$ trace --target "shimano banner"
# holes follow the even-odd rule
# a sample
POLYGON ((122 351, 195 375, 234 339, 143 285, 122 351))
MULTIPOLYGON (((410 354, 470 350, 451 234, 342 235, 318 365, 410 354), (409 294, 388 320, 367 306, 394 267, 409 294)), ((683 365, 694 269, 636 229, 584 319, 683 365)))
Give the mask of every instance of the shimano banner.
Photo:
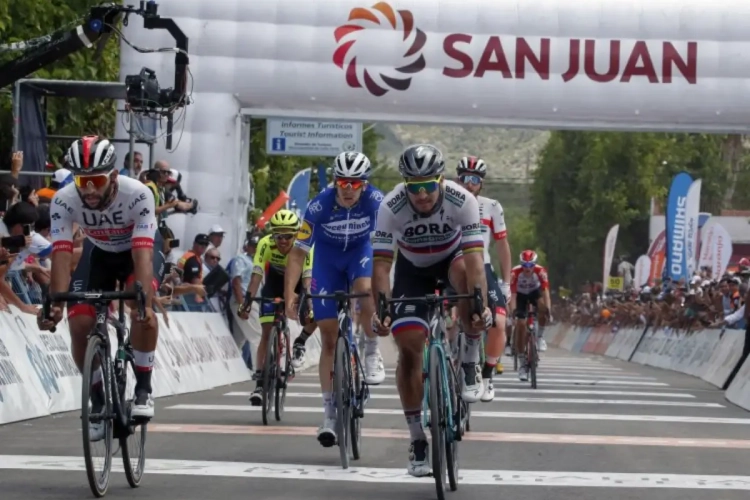
POLYGON ((681 172, 674 177, 669 192, 666 210, 666 234, 667 242, 666 255, 667 259, 666 266, 666 276, 675 282, 683 278, 688 279, 688 273, 686 247, 687 219, 686 213, 688 192, 693 181, 690 175, 685 172, 681 172))
POLYGON ((698 258, 699 226, 700 202, 700 195, 702 183, 701 178, 693 182, 688 191, 686 203, 686 211, 685 252, 687 267, 687 277, 691 279, 696 269, 698 258))

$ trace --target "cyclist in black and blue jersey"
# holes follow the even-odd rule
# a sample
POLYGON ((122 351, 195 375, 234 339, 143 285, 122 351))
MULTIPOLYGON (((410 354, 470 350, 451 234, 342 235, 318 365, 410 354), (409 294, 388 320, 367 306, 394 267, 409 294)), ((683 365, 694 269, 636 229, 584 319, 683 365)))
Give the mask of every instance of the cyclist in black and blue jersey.
MULTIPOLYGON (((334 187, 326 189, 313 199, 307 208, 293 249, 289 256, 285 278, 285 296, 288 318, 297 319, 295 286, 299 279, 305 255, 315 246, 312 274, 312 294, 326 294, 347 290, 353 293, 369 293, 371 289, 372 261, 373 255, 370 237, 374 227, 383 193, 367 182, 371 172, 371 163, 363 153, 347 152, 337 156, 334 163, 334 187)), ((315 299, 313 303, 313 313, 321 333, 322 348, 319 370, 325 413, 324 423, 318 431, 318 440, 325 448, 336 444, 335 424, 336 416, 331 378, 335 346, 338 334, 336 301, 315 299)), ((383 362, 370 322, 363 323, 365 331, 365 383, 373 385, 381 384, 385 378, 383 362)), ((359 301, 363 317, 370 318, 375 312, 374 300, 370 297, 359 301)), ((306 339, 301 336, 295 343, 295 357, 299 358, 306 339)))

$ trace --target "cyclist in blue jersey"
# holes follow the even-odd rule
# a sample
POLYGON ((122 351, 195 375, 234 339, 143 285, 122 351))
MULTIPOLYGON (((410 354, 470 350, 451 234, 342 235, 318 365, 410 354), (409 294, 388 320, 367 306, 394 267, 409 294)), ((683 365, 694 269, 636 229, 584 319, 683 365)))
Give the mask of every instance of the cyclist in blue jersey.
MULTIPOLYGON (((308 204, 293 250, 289 255, 285 278, 285 298, 287 306, 287 317, 297 319, 295 286, 300 277, 304 258, 314 244, 312 292, 316 294, 326 294, 347 290, 352 293, 369 293, 371 289, 372 257, 371 237, 383 193, 367 182, 371 171, 371 163, 363 153, 347 152, 336 157, 334 164, 334 187, 325 189, 308 204)), ((327 448, 336 444, 335 424, 336 418, 331 376, 338 329, 336 303, 332 300, 313 300, 313 312, 321 333, 322 349, 319 367, 319 372, 325 412, 324 422, 317 434, 319 442, 327 448)), ((365 331, 365 382, 372 385, 381 384, 385 378, 383 362, 378 346, 377 336, 373 333, 370 321, 363 323, 365 331)), ((370 297, 359 300, 363 318, 370 318, 375 312, 374 300, 370 297)), ((295 357, 304 350, 305 337, 295 341, 295 357)))

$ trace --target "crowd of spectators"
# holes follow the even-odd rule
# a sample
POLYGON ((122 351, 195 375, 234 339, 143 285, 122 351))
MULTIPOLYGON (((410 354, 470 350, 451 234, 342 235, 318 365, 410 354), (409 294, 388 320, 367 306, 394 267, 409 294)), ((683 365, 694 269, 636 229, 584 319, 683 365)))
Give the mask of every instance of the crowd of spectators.
POLYGON ((636 287, 632 278, 622 274, 624 285, 622 290, 604 290, 601 283, 585 283, 577 294, 569 294, 560 298, 554 308, 554 317, 558 320, 582 326, 611 325, 615 328, 647 326, 687 330, 724 327, 742 329, 746 326, 745 304, 749 289, 748 282, 750 278, 750 261, 742 259, 738 273, 725 273, 720 279, 712 279, 711 268, 702 268, 688 281, 656 280, 650 284, 636 287))

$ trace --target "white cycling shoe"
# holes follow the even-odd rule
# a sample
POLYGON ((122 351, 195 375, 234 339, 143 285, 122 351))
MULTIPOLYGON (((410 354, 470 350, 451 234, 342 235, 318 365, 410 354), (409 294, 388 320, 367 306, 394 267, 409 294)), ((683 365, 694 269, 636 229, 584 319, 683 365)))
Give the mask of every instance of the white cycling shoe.
POLYGON ((493 401, 495 396, 495 392, 493 384, 491 379, 483 379, 483 390, 480 399, 480 401, 484 403, 493 401))
POLYGON ((105 438, 106 427, 103 422, 89 422, 89 440, 92 442, 97 442, 105 438))
POLYGON ((538 349, 540 352, 544 352, 548 349, 546 341, 543 338, 539 338, 538 341, 538 349))
POLYGON ((150 419, 154 417, 154 401, 150 393, 145 393, 136 394, 131 411, 131 417, 144 418, 150 419))
POLYGON ((379 351, 365 357, 365 383, 369 385, 380 385, 385 379, 385 371, 382 357, 379 351))
POLYGON ((461 395, 463 400, 468 403, 474 403, 480 400, 480 397, 483 391, 483 386, 480 366, 476 363, 462 363, 462 368, 464 372, 464 382, 461 395))
POLYGON ((320 426, 317 433, 317 438, 320 444, 324 447, 331 447, 335 445, 337 441, 337 438, 335 430, 336 424, 336 419, 326 418, 325 417, 323 425, 320 426))
POLYGON ((425 440, 416 440, 411 443, 409 449, 409 462, 407 468, 409 474, 414 477, 422 477, 429 476, 432 472, 432 470, 429 459, 429 443, 425 440))

